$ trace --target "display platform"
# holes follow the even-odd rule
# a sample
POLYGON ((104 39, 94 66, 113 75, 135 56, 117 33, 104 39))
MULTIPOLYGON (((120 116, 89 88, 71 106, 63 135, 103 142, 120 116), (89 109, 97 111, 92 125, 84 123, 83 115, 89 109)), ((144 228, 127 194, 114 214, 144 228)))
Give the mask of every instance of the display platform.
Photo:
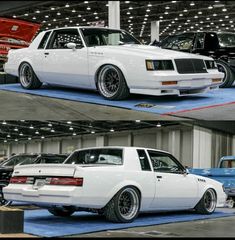
POLYGON ((219 209, 211 215, 202 215, 189 212, 167 213, 161 213, 141 214, 134 222, 130 223, 112 223, 107 221, 104 216, 100 216, 96 214, 84 212, 78 212, 71 216, 66 218, 62 217, 56 217, 52 215, 46 210, 25 210, 24 231, 26 233, 36 235, 43 237, 59 237, 69 235, 90 233, 95 232, 109 230, 122 229, 134 227, 157 225, 170 223, 183 222, 198 220, 210 219, 224 217, 234 216, 234 213, 223 212, 219 209))
POLYGON ((79 89, 75 89, 62 88, 53 86, 45 85, 41 88, 37 90, 26 90, 21 87, 20 84, 4 84, 0 86, 0 90, 10 91, 14 92, 30 94, 60 99, 90 103, 110 106, 134 110, 160 114, 173 114, 181 112, 213 107, 229 104, 235 104, 235 87, 224 89, 218 89, 210 91, 210 92, 198 95, 181 97, 173 96, 164 96, 158 97, 138 95, 132 95, 128 100, 114 101, 105 100, 102 96, 95 92, 84 90, 79 89))

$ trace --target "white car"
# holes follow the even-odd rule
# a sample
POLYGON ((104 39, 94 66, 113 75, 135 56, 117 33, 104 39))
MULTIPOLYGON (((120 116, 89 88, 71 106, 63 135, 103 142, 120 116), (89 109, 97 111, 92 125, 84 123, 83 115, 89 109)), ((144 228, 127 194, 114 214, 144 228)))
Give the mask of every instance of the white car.
POLYGON ((4 67, 5 72, 19 77, 20 82, 23 88, 30 89, 37 89, 44 83, 63 86, 96 90, 104 97, 113 100, 125 99, 132 93, 158 96, 161 95, 185 95, 202 93, 221 84, 224 74, 218 71, 216 64, 212 58, 193 54, 183 53, 171 50, 167 50, 152 46, 141 45, 140 42, 127 32, 122 30, 92 27, 69 27, 40 32, 28 48, 17 50, 10 50, 8 56, 8 60, 4 67))
POLYGON ((105 215, 108 220, 115 222, 130 222, 134 220, 140 212, 167 211, 193 209, 202 214, 210 214, 214 212, 215 208, 224 206, 227 196, 224 191, 223 186, 220 182, 204 177, 191 174, 169 153, 153 149, 140 148, 136 147, 101 147, 77 150, 68 157, 63 164, 48 164, 16 166, 13 175, 8 186, 3 188, 4 196, 7 200, 23 201, 45 207, 53 214, 57 216, 68 216, 72 214, 76 211, 90 211, 105 215))

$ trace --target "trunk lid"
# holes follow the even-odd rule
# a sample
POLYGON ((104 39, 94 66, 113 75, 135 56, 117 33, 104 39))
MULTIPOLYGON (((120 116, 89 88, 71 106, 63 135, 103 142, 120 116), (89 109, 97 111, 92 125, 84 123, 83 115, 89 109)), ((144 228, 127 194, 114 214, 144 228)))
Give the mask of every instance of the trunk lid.
POLYGON ((26 165, 16 166, 14 171, 13 176, 35 176, 33 177, 42 176, 53 176, 60 177, 58 176, 65 177, 73 177, 76 170, 77 169, 75 165, 65 164, 29 164, 31 165, 26 165))

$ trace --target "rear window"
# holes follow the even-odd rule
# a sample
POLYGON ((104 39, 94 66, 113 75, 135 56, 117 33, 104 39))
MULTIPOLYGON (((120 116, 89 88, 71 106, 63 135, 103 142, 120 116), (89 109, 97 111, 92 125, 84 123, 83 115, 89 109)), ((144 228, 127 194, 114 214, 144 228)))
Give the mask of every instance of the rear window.
POLYGON ((33 163, 38 164, 54 164, 59 163, 59 164, 64 162, 67 157, 68 156, 41 156, 33 163))
POLYGON ((89 150, 85 150, 77 151, 71 154, 65 163, 66 164, 99 164, 118 165, 122 165, 123 163, 123 150, 121 149, 87 149, 89 150))

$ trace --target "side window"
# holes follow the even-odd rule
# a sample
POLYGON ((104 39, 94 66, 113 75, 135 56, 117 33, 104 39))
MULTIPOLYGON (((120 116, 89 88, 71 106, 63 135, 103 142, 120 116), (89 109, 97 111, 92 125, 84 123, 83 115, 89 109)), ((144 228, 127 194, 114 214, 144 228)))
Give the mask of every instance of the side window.
POLYGON ((195 44, 194 45, 195 49, 203 49, 204 48, 204 44, 205 34, 203 33, 197 33, 195 40, 195 44))
POLYGON ((75 43, 77 47, 75 48, 79 48, 83 47, 82 41, 79 34, 77 29, 64 29, 60 30, 56 30, 54 31, 47 47, 47 49, 68 49, 67 46, 68 43, 75 43))
POLYGON ((151 169, 148 158, 146 154, 145 150, 138 149, 137 152, 138 154, 141 167, 142 170, 145 171, 151 171, 151 169))
POLYGON ((43 37, 38 47, 38 49, 44 49, 46 45, 46 43, 51 32, 51 31, 47 32, 46 32, 43 37))
POLYGON ((183 167, 174 159, 170 157, 170 155, 154 151, 150 151, 149 149, 148 153, 150 157, 153 168, 155 172, 159 172, 176 173, 182 173, 183 169, 183 167))

